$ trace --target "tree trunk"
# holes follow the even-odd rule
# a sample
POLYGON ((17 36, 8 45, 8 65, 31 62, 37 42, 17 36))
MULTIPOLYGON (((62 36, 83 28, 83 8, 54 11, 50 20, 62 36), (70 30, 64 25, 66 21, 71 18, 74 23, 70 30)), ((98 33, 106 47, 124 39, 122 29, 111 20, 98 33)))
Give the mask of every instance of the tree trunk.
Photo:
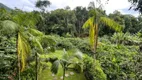
POLYGON ((65 79, 65 68, 63 68, 63 80, 65 79))
POLYGON ((81 28, 80 30, 81 26, 80 24, 81 24, 79 20, 78 31, 79 34, 78 34, 80 38, 81 28))
MULTIPOLYGON (((95 34, 94 32, 95 35, 95 39, 94 40, 95 42, 94 47, 94 51, 95 52, 93 53, 96 53, 98 41, 98 24, 95 24, 95 29, 94 27, 95 30, 95 34)), ((95 58, 95 54, 94 55, 94 59, 95 58)))
POLYGON ((20 60, 19 53, 20 55, 18 48, 19 50, 18 46, 20 46, 18 44, 19 32, 17 32, 16 39, 17 39, 16 42, 17 54, 17 63, 18 75, 18 80, 21 80, 20 73, 20 60))
MULTIPOLYGON (((94 51, 96 54, 97 44, 98 40, 97 42, 98 38, 98 28, 97 19, 97 15, 96 10, 95 8, 95 34, 94 32, 95 36, 95 40, 94 38, 95 42, 94 45, 94 51)), ((96 8, 97 2, 94 6, 96 8)), ((95 59, 95 55, 94 53, 94 57, 95 59)))
POLYGON ((98 41, 98 26, 99 25, 95 24, 95 43, 94 48, 96 54, 97 45, 98 41))
POLYGON ((36 80, 38 80, 38 58, 37 53, 35 53, 36 59, 36 66, 35 64, 36 70, 36 80))

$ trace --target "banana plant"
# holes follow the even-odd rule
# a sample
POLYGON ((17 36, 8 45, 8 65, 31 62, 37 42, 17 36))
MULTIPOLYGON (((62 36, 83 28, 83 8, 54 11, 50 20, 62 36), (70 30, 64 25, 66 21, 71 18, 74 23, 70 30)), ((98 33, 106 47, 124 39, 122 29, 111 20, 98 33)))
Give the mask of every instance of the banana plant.
POLYGON ((26 31, 31 28, 34 28, 36 23, 39 22, 36 20, 38 20, 34 13, 30 12, 32 13, 30 13, 19 11, 15 12, 17 13, 13 13, 10 19, 11 20, 0 20, 0 25, 1 29, 0 32, 3 34, 7 35, 12 34, 16 34, 17 39, 16 42, 17 40, 16 44, 17 52, 18 68, 18 77, 19 79, 17 80, 21 80, 20 76, 20 72, 24 71, 26 66, 26 60, 29 55, 30 55, 31 51, 31 47, 29 43, 29 39, 28 41, 29 38, 28 33, 26 31))
POLYGON ((83 68, 82 70, 82 64, 81 66, 82 62, 81 64, 82 57, 82 53, 81 52, 77 50, 76 52, 76 50, 72 50, 71 53, 68 53, 64 50, 66 49, 63 49, 64 53, 65 54, 63 54, 61 59, 56 59, 53 63, 52 61, 51 72, 53 72, 55 74, 59 73, 58 72, 59 67, 61 64, 63 71, 63 80, 65 80, 65 76, 66 70, 71 69, 75 69, 79 71, 77 72, 82 72, 83 68), (75 66, 72 68, 68 67, 71 65, 75 66))
POLYGON ((28 29, 27 33, 29 34, 31 45, 32 45, 34 49, 33 53, 34 52, 35 57, 36 61, 35 60, 36 64, 35 66, 36 68, 36 80, 38 80, 38 71, 39 67, 37 66, 40 66, 39 62, 40 62, 39 58, 40 54, 47 53, 47 51, 50 51, 50 49, 47 50, 48 46, 49 48, 50 46, 53 51, 54 47, 56 44, 55 40, 54 40, 46 35, 45 35, 41 32, 35 29, 28 29))
POLYGON ((30 53, 30 45, 29 45, 27 40, 25 38, 23 32, 20 31, 22 30, 18 30, 19 26, 20 25, 18 25, 14 22, 9 20, 5 20, 0 22, 2 29, 1 28, 1 33, 7 34, 11 34, 16 33, 17 34, 17 38, 16 42, 17 40, 16 46, 17 44, 17 54, 18 66, 19 80, 20 80, 20 71, 23 71, 25 68, 25 64, 26 66, 25 61, 27 57, 30 53), (21 70, 20 68, 21 66, 21 70))
POLYGON ((98 29, 100 24, 103 24, 115 30, 115 31, 119 31, 118 32, 122 30, 124 28, 122 26, 117 23, 113 20, 107 17, 99 15, 99 13, 96 8, 94 3, 92 1, 91 4, 93 8, 90 10, 92 12, 90 13, 94 15, 92 16, 84 23, 83 28, 88 28, 89 26, 89 33, 90 43, 92 50, 96 53, 97 46, 98 40, 98 29))

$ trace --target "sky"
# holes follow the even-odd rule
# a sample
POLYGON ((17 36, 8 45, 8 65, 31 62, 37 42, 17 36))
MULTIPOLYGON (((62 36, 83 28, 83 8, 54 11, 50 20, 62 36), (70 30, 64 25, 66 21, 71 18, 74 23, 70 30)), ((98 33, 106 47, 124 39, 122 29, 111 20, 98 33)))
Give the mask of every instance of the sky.
MULTIPOLYGON (((108 0, 101 0, 102 3, 104 7, 103 7, 107 14, 113 13, 116 9, 117 10, 119 11, 123 14, 131 14, 135 16, 137 16, 140 14, 137 12, 132 10, 128 10, 131 5, 128 1, 129 0, 109 0, 107 5, 106 2, 108 0)), ((49 7, 48 8, 49 11, 54 10, 60 8, 66 8, 64 7, 68 6, 72 9, 73 9, 77 6, 79 6, 88 7, 89 3, 89 2, 94 1, 94 2, 97 0, 48 0, 51 2, 51 6, 49 7)), ((37 0, 0 0, 0 3, 2 3, 9 7, 13 9, 16 7, 22 10, 27 11, 38 10, 35 6, 35 4, 37 0)))

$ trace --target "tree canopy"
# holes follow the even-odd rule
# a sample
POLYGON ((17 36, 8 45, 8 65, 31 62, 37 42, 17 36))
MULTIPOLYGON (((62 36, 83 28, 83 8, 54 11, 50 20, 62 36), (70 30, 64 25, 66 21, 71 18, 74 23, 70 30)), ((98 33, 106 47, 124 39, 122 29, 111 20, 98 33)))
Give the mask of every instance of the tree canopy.
POLYGON ((140 12, 141 14, 142 12, 142 0, 127 0, 132 3, 132 7, 131 5, 130 9, 133 8, 135 10, 140 12))

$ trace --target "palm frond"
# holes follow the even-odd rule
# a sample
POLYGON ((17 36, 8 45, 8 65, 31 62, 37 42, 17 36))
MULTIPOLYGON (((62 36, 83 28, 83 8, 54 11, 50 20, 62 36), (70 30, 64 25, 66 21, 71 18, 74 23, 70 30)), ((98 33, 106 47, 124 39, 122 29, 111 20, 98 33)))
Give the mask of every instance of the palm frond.
POLYGON ((31 36, 30 39, 31 37, 31 43, 35 48, 38 52, 39 53, 41 54, 45 52, 42 51, 44 51, 40 40, 42 38, 40 37, 31 36))
POLYGON ((71 63, 74 62, 72 63, 76 62, 75 63, 80 61, 81 59, 82 61, 82 52, 77 49, 73 49, 69 50, 65 53, 64 54, 62 58, 63 59, 67 61, 67 63, 71 63))
POLYGON ((37 50, 39 53, 43 53, 43 48, 41 43, 42 41, 42 37, 44 36, 43 33, 34 29, 29 29, 28 33, 30 40, 32 44, 37 50))
POLYGON ((91 47, 94 48, 93 44, 94 45, 95 32, 94 28, 95 30, 95 23, 94 22, 95 16, 94 16, 92 17, 91 17, 84 23, 83 28, 87 28, 90 27, 89 32, 90 44, 91 47))
POLYGON ((25 69, 27 56, 29 56, 29 55, 31 52, 31 48, 28 42, 21 33, 18 33, 18 55, 21 60, 22 66, 20 67, 22 67, 21 71, 23 71, 25 69))
POLYGON ((82 59, 82 52, 78 50, 75 54, 74 56, 78 59, 82 59))
POLYGON ((60 64, 60 60, 55 60, 57 61, 54 61, 51 67, 51 71, 52 73, 57 74, 60 64))
POLYGON ((30 27, 29 32, 34 36, 42 36, 45 35, 41 32, 35 29, 31 28, 30 27))
POLYGON ((35 39, 36 45, 40 53, 43 53, 43 48, 40 42, 38 41, 40 40, 35 39))
POLYGON ((32 12, 29 13, 25 12, 17 11, 17 13, 13 15, 12 20, 20 25, 23 25, 25 27, 35 28, 35 26, 38 21, 40 16, 38 16, 32 12))
POLYGON ((9 34, 16 33, 17 30, 18 32, 18 24, 17 24, 12 21, 8 20, 3 20, 5 21, 0 21, 0 26, 1 30, 0 31, 4 34, 9 34))
POLYGON ((72 58, 72 57, 76 58, 80 60, 82 59, 82 52, 77 49, 71 49, 73 50, 68 50, 69 57, 72 58))
POLYGON ((101 17, 100 20, 101 23, 103 23, 116 31, 120 32, 121 30, 122 32, 123 27, 117 23, 113 20, 106 17, 101 17))
POLYGON ((94 17, 90 17, 83 25, 83 28, 87 28, 93 26, 94 22, 94 17))
POLYGON ((74 65, 74 69, 78 72, 80 73, 83 72, 83 65, 80 63, 75 63, 74 65))
POLYGON ((68 60, 69 59, 69 55, 64 48, 63 51, 64 52, 62 58, 63 59, 68 60))

